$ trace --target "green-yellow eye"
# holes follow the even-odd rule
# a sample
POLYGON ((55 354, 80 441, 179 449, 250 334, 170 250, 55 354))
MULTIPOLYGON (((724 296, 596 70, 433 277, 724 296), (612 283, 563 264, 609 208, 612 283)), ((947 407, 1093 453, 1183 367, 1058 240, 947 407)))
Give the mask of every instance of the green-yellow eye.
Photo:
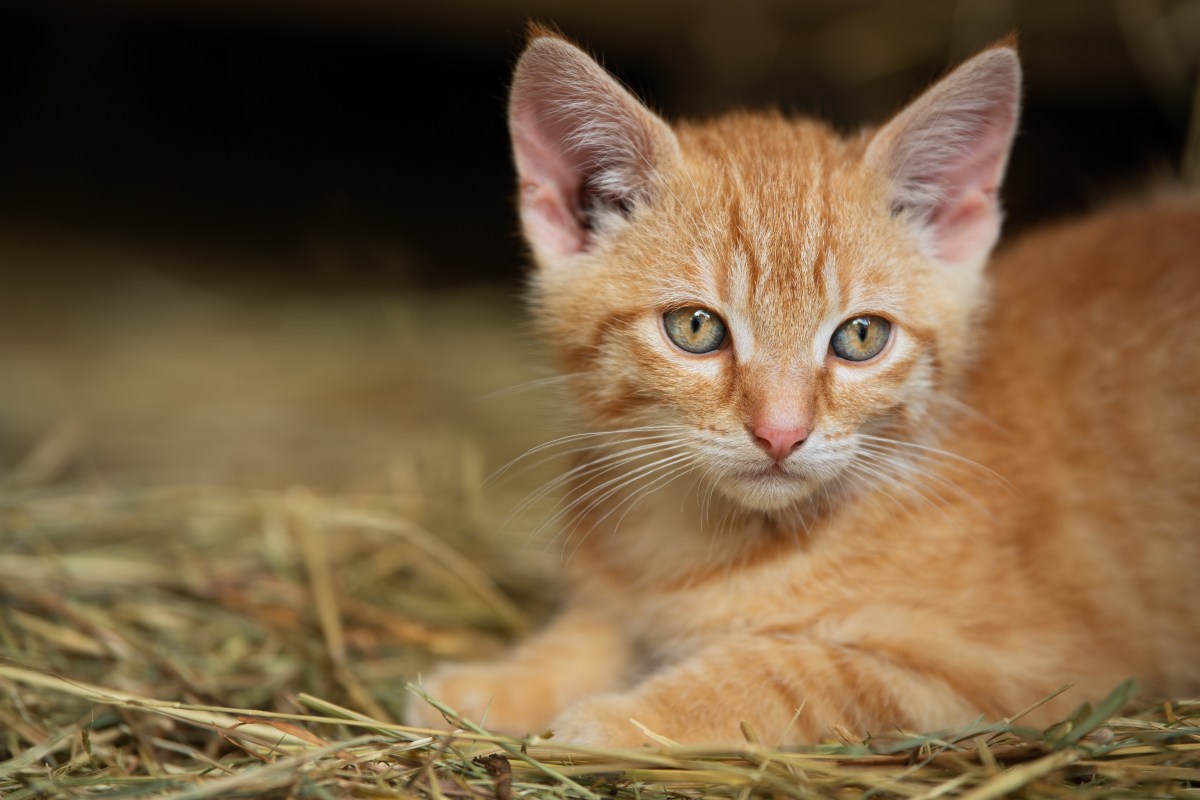
POLYGON ((684 307, 667 312, 663 316, 664 329, 672 342, 689 353, 702 354, 717 350, 725 340, 727 334, 724 322, 715 313, 699 307, 684 307))
POLYGON ((868 360, 879 354, 889 341, 891 325, 889 321, 876 315, 863 315, 847 320, 835 332, 831 340, 831 347, 835 355, 847 361, 860 362, 868 360))

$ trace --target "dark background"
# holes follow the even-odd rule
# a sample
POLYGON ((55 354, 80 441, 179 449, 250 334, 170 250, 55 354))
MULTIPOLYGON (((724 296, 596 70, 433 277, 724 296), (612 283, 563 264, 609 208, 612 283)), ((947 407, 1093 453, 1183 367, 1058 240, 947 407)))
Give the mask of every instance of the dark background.
MULTIPOLYGON (((506 84, 529 18, 551 22, 601 56, 612 69, 667 116, 713 114, 732 105, 773 105, 826 117, 845 129, 882 118, 952 63, 1011 30, 1019 30, 1027 85, 1026 109, 1006 191, 1010 231, 1135 188, 1149 175, 1178 171, 1186 151, 1200 38, 1200 2, 1078 0, 873 1, 861 0, 661 0, 657 2, 403 2, 399 0, 306 0, 45 2, 8 0, 0 13, 0 236, 21 242, 106 246, 136 243, 179 256, 158 262, 171 277, 226 291, 288 293, 376 291, 519 279, 522 257, 511 209, 511 177, 504 120, 506 84)), ((36 277, 69 279, 76 266, 36 277)), ((10 283, 19 265, 0 265, 10 283)))

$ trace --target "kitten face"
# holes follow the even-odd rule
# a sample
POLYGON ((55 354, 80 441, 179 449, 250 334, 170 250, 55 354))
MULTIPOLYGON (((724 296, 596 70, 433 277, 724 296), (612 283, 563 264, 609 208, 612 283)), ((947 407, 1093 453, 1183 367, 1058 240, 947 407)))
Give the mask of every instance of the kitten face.
POLYGON ((861 145, 843 143, 823 128, 764 117, 712 128, 679 130, 681 161, 662 176, 654 200, 638 207, 628 218, 603 221, 593 250, 568 270, 551 270, 538 276, 539 305, 552 319, 549 334, 577 379, 583 408, 594 411, 598 425, 620 428, 649 424, 682 425, 678 435, 703 471, 727 495, 754 510, 778 511, 854 484, 872 471, 861 434, 914 437, 938 380, 939 334, 960 336, 970 308, 939 318, 956 304, 887 210, 880 179, 865 167, 845 168, 848 155, 861 163, 861 145), (671 340, 663 315, 692 308, 705 310, 725 324, 725 339, 712 351, 692 354, 671 340), (866 316, 891 323, 881 351, 858 362, 838 356, 830 344, 844 324, 866 316))
POLYGON ((672 469, 693 467, 727 496, 749 509, 776 514, 805 509, 879 475, 898 457, 883 439, 919 440, 929 434, 930 408, 970 355, 972 320, 979 306, 982 266, 999 230, 995 194, 1015 119, 1018 77, 1015 55, 1005 47, 987 52, 957 70, 878 131, 843 140, 819 123, 770 115, 733 115, 702 124, 666 126, 573 45, 551 36, 534 40, 518 65, 510 107, 524 227, 540 268, 534 278, 535 313, 598 429, 656 428, 673 436, 657 453, 673 453, 672 469))

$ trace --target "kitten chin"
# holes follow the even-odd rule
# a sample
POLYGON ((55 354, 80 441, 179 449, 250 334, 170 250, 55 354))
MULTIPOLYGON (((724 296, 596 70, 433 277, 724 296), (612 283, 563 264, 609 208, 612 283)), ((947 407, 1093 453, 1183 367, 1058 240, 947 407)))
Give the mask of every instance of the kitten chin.
POLYGON ((797 518, 818 505, 821 498, 828 498, 832 492, 831 485, 841 477, 838 473, 819 475, 804 460, 804 454, 797 453, 780 463, 758 458, 744 467, 731 470, 717 480, 717 485, 726 496, 749 511, 761 512, 773 517, 797 518))
POLYGON ((823 486, 800 482, 784 474, 769 474, 762 476, 732 476, 722 481, 720 487, 723 494, 746 511, 761 514, 772 520, 799 521, 811 515, 823 486))

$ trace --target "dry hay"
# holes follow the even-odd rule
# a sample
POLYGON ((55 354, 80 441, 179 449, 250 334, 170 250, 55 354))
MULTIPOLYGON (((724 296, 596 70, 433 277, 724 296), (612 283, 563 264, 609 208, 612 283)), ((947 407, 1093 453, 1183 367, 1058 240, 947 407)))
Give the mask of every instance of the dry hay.
POLYGON ((1120 718, 1130 687, 1048 731, 1024 730, 1019 720, 936 735, 887 734, 864 742, 843 731, 838 742, 782 753, 746 730, 746 747, 722 751, 679 748, 664 740, 655 752, 613 753, 493 737, 472 725, 452 736, 394 725, 407 698, 404 681, 431 657, 464 657, 496 652, 502 638, 526 625, 521 613, 488 576, 499 553, 483 554, 482 567, 418 525, 368 499, 326 498, 299 490, 279 492, 179 487, 140 491, 46 491, 3 503, 5 555, 0 562, 0 643, 0 797, 363 797, 508 798, 516 795, 580 797, 852 797, 871 789, 878 797, 1200 796, 1200 701, 1160 705, 1120 718))
POLYGON ((1128 686, 1048 731, 1025 730, 1019 719, 933 735, 891 732, 863 741, 844 731, 823 746, 779 751, 747 728, 745 747, 720 751, 680 748, 664 740, 647 752, 606 752, 491 736, 471 724, 455 735, 398 727, 410 679, 435 659, 487 657, 542 617, 553 600, 546 578, 555 547, 527 540, 524 522, 497 536, 497 520, 545 476, 537 471, 483 493, 484 473, 546 436, 545 411, 524 394, 492 393, 523 372, 521 345, 499 333, 516 325, 513 304, 496 293, 274 306, 220 303, 159 285, 150 304, 172 313, 131 323, 121 302, 63 330, 0 348, 0 383, 21 388, 9 396, 0 438, 0 797, 422 797, 508 800, 515 796, 599 798, 768 797, 1200 797, 1200 701, 1127 708, 1128 686), (71 396, 69 414, 55 401, 71 396))

